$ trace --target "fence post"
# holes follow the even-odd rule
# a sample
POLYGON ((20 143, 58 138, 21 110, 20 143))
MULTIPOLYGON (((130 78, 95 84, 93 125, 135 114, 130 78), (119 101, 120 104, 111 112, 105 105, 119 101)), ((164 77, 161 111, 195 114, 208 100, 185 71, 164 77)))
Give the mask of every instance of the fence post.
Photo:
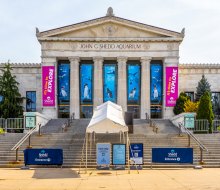
POLYGON ((182 124, 180 123, 178 123, 179 127, 179 136, 181 136, 181 130, 182 124))
POLYGON ((188 146, 189 148, 191 143, 190 142, 190 135, 188 135, 188 146))
POLYGON ((5 119, 5 133, 7 133, 7 119, 5 119))
POLYGON ((19 162, 18 153, 19 148, 17 148, 16 151, 16 162, 19 162))
POLYGON ((31 134, 29 137, 29 144, 27 148, 32 148, 31 143, 31 134))
POLYGON ((203 150, 200 146, 200 164, 204 164, 203 157, 203 150))
POLYGON ((37 135, 42 136, 41 131, 41 124, 38 124, 39 128, 38 132, 40 133, 37 135))

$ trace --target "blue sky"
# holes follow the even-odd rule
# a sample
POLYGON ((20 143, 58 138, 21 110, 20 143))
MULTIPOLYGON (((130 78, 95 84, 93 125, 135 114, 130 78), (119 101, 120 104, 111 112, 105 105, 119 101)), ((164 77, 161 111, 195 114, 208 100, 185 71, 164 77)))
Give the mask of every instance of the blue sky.
POLYGON ((115 15, 120 17, 179 32, 185 27, 186 31, 185 37, 180 47, 180 63, 220 63, 220 1, 218 0, 130 0, 43 0, 0 0, 0 52, 0 63, 9 60, 12 62, 41 62, 41 57, 40 45, 35 36, 35 27, 38 27, 41 31, 72 24, 100 17, 105 16, 106 11, 109 6, 113 7, 115 15))

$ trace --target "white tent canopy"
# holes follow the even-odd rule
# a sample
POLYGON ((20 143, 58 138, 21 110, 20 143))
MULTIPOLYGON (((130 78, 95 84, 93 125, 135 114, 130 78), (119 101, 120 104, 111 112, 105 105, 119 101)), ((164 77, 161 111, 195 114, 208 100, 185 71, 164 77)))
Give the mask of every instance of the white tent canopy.
POLYGON ((97 106, 95 110, 91 120, 88 126, 87 125, 86 133, 94 133, 92 132, 99 133, 121 133, 128 132, 128 128, 125 123, 123 115, 122 107, 112 102, 108 101, 98 106, 97 106))

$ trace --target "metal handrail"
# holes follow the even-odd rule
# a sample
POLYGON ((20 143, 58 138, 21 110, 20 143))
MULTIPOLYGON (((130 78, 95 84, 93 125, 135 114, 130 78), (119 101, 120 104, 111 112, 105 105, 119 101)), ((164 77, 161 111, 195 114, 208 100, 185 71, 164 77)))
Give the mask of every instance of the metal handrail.
POLYGON ((17 150, 19 147, 20 149, 20 147, 27 139, 28 138, 33 134, 34 131, 35 133, 36 127, 37 126, 34 127, 20 139, 14 146, 11 150, 14 151, 12 150, 17 150))
POLYGON ((201 149, 206 151, 209 152, 208 150, 201 142, 194 134, 193 136, 193 133, 184 126, 182 122, 177 123, 179 124, 180 131, 181 129, 185 129, 184 130, 197 144, 201 149))

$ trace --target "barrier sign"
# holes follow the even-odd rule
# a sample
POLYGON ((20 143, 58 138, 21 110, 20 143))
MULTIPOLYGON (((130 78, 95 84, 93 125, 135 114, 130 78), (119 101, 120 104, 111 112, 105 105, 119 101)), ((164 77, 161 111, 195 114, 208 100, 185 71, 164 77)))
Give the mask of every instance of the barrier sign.
POLYGON ((152 162, 157 163, 188 163, 193 164, 193 148, 152 148, 152 162))
POLYGON ((96 148, 96 153, 97 157, 96 159, 97 161, 97 165, 110 165, 110 156, 111 144, 109 143, 97 143, 96 148))
POLYGON ((63 150, 61 149, 25 149, 24 151, 24 155, 25 165, 62 165, 63 163, 63 150))
POLYGON ((130 151, 129 149, 130 155, 130 160, 133 161, 134 164, 141 165, 143 164, 143 144, 141 143, 138 143, 134 144, 130 144, 130 151))
POLYGON ((124 144, 113 144, 112 147, 112 161, 113 165, 125 165, 126 163, 126 145, 124 144))

